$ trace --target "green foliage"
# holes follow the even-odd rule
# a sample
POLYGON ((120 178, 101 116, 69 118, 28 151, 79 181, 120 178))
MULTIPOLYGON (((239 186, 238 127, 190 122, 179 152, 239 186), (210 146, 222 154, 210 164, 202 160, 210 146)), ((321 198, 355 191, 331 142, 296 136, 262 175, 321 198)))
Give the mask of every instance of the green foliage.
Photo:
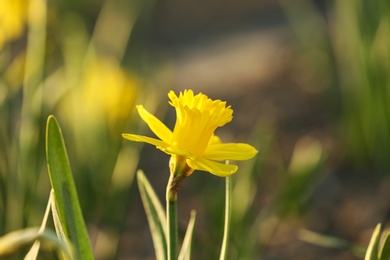
POLYGON ((388 88, 390 88, 390 77, 388 72, 390 68, 390 58, 388 49, 390 38, 388 33, 390 26, 390 9, 388 4, 383 3, 387 1, 334 1, 334 24, 332 28, 335 37, 333 39, 334 52, 336 56, 336 65, 342 99, 343 117, 348 145, 351 154, 359 161, 372 163, 376 166, 390 168, 388 157, 390 144, 390 117, 388 88))
POLYGON ((388 157, 390 150, 390 112, 389 108, 390 98, 388 91, 390 87, 390 57, 389 53, 390 37, 389 31, 390 25, 390 6, 387 0, 369 1, 360 0, 352 1, 326 1, 327 12, 325 17, 322 11, 318 9, 314 2, 308 0, 290 1, 280 0, 294 32, 297 38, 297 45, 300 50, 300 58, 306 62, 305 73, 312 76, 311 88, 315 91, 323 91, 322 95, 328 98, 330 107, 328 111, 338 112, 335 115, 340 132, 345 138, 341 140, 346 148, 346 158, 363 167, 374 166, 385 172, 390 168, 388 157))
POLYGON ((308 243, 319 246, 329 248, 343 250, 348 250, 350 251, 359 258, 363 257, 365 252, 365 248, 360 246, 353 245, 353 244, 345 240, 335 237, 316 233, 308 230, 302 229, 298 234, 299 239, 308 243))
POLYGON ((380 245, 380 260, 385 260, 390 259, 390 230, 386 230, 382 235, 382 242, 380 245))
POLYGON ((280 214, 283 216, 290 214, 299 214, 301 206, 302 206, 310 193, 312 184, 318 175, 324 160, 323 148, 319 141, 310 137, 304 137, 298 141, 294 148, 290 163, 286 173, 288 174, 285 181, 284 187, 280 193, 277 205, 280 214))
POLYGON ((167 259, 167 237, 166 222, 165 212, 158 198, 150 184, 146 178, 142 171, 138 171, 137 174, 138 185, 145 210, 152 236, 154 244, 156 256, 157 260, 162 260, 167 259))
POLYGON ((195 226, 196 212, 193 210, 191 213, 190 219, 188 225, 183 242, 179 255, 178 259, 181 260, 189 260, 191 257, 191 246, 193 235, 194 228, 195 226))
MULTIPOLYGON (((54 232, 50 230, 46 230, 42 232, 37 228, 29 228, 18 230, 8 233, 0 238, 0 258, 2 259, 15 254, 19 252, 32 245, 35 241, 39 241, 45 248, 52 248, 57 249, 65 255, 65 259, 71 259, 71 252, 68 247, 64 241, 60 240, 54 232)), ((30 259, 29 257, 25 259, 30 259)))
POLYGON ((365 259, 366 260, 386 260, 390 259, 390 231, 388 230, 384 232, 381 232, 381 224, 378 224, 374 230, 369 244, 366 252, 365 259))
MULTIPOLYGON (((137 174, 138 185, 148 221, 155 249, 156 259, 161 260, 168 259, 168 246, 167 242, 168 236, 167 224, 167 220, 166 213, 157 196, 155 192, 146 177, 140 169, 137 174)), ((189 260, 191 252, 191 246, 195 222, 196 215, 195 211, 191 211, 191 215, 186 232, 178 258, 178 259, 183 260, 189 260)))
POLYGON ((52 116, 49 116, 47 123, 46 147, 48 168, 51 184, 54 190, 55 206, 58 211, 59 220, 62 227, 67 238, 75 248, 77 257, 77 259, 93 259, 93 255, 88 235, 83 218, 78 199, 75 185, 73 179, 64 142, 61 131, 56 119, 52 116))

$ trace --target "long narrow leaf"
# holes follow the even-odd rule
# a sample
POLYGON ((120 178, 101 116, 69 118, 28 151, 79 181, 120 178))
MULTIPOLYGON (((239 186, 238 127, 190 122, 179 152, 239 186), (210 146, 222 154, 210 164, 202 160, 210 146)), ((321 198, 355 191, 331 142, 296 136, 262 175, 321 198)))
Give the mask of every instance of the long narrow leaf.
POLYGON ((190 260, 191 254, 191 246, 193 234, 194 227, 195 225, 196 213, 193 209, 193 211, 191 211, 191 215, 183 242, 180 253, 178 259, 181 260, 190 260))
MULTIPOLYGON (((36 240, 33 245, 26 255, 24 259, 25 260, 33 260, 37 258, 41 244, 39 240, 36 240)), ((51 202, 53 197, 53 190, 51 190, 48 202, 44 216, 40 227, 39 230, 40 233, 43 233, 46 227, 46 225, 49 215, 51 206, 51 202)))
POLYGON ((57 237, 59 237, 69 249, 72 253, 73 257, 75 254, 75 250, 73 245, 69 240, 64 230, 65 230, 64 224, 66 223, 61 222, 55 197, 53 189, 52 188, 51 194, 50 205, 54 224, 57 237))
POLYGON ((63 241, 64 241, 68 244, 70 244, 70 242, 65 232, 65 228, 64 224, 66 223, 61 222, 60 216, 56 202, 54 195, 54 191, 53 194, 52 198, 50 202, 52 212, 53 220, 57 236, 63 241))
POLYGON ((365 255, 365 260, 378 260, 378 251, 380 239, 381 229, 381 224, 377 224, 377 225, 373 233, 365 255))
POLYGON ((87 231, 85 225, 80 207, 74 182, 70 167, 66 150, 61 131, 57 121, 54 116, 49 116, 47 121, 46 144, 46 152, 49 175, 52 187, 53 187, 58 214, 66 235, 69 240, 74 246, 77 259, 94 259, 87 231))
POLYGON ((30 245, 35 241, 36 241, 39 235, 39 229, 37 228, 25 228, 27 229, 13 231, 4 235, 4 236, 0 237, 0 258, 5 258, 6 256, 14 254, 20 251, 26 247, 30 245))
POLYGON ((386 260, 390 259, 390 230, 387 230, 383 235, 383 243, 381 245, 379 253, 380 255, 380 260, 386 260))
POLYGON ((7 259, 7 257, 17 253, 29 246, 31 246, 35 241, 39 241, 39 242, 47 247, 51 247, 57 249, 62 252, 66 259, 71 259, 71 253, 66 245, 60 240, 58 238, 54 232, 50 230, 46 230, 42 232, 38 228, 34 227, 35 228, 29 228, 18 230, 8 233, 2 237, 0 237, 0 259, 7 259))
POLYGON ((137 179, 140 192, 143 203, 151 232, 155 250, 157 260, 163 260, 167 259, 167 243, 166 239, 167 235, 166 226, 166 219, 164 210, 159 200, 152 187, 145 176, 140 169, 137 173, 137 179))

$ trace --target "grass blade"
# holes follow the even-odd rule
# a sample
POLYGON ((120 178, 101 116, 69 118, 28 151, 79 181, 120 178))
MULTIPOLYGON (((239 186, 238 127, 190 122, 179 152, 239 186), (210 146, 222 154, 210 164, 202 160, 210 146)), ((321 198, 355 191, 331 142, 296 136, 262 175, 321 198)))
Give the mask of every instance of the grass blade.
POLYGON ((166 228, 166 219, 164 210, 158 198, 143 172, 139 170, 137 173, 137 179, 140 192, 143 203, 151 232, 155 250, 157 260, 163 260, 167 259, 167 244, 166 237, 167 233, 166 228))
POLYGON ((49 116, 47 121, 46 144, 46 152, 49 175, 51 184, 54 191, 55 199, 59 217, 67 237, 74 247, 77 259, 94 259, 86 227, 83 218, 79 203, 75 186, 70 167, 66 150, 61 131, 57 121, 54 116, 49 116))
POLYGON ((365 257, 365 260, 378 260, 378 251, 380 239, 381 229, 381 224, 377 224, 377 225, 374 231, 367 249, 365 257))
POLYGON ((36 241, 39 235, 39 229, 37 228, 28 228, 26 229, 13 231, 4 235, 4 236, 0 237, 0 258, 6 257, 16 253, 29 246, 35 241, 36 241))
POLYGON ((23 250, 32 244, 37 241, 49 248, 55 248, 62 252, 66 259, 72 259, 71 254, 68 247, 60 240, 58 238, 54 232, 50 230, 46 230, 42 232, 39 228, 35 227, 33 228, 29 228, 18 230, 8 233, 2 237, 0 237, 0 259, 4 259, 23 250))
POLYGON ((386 260, 390 259, 390 230, 388 230, 384 233, 383 238, 383 243, 381 244, 379 253, 380 255, 380 260, 386 260))
POLYGON ((195 224, 196 213, 193 209, 193 211, 191 211, 191 215, 183 242, 180 253, 178 259, 181 260, 190 260, 191 252, 191 245, 193 234, 193 232, 195 224))
MULTIPOLYGON (((24 259, 27 260, 32 260, 37 258, 41 244, 39 240, 36 240, 33 245, 29 251, 26 255, 24 259)), ((44 216, 41 225, 39 229, 39 232, 42 233, 44 232, 49 215, 51 206, 51 202, 53 197, 53 190, 51 190, 48 202, 44 216)))

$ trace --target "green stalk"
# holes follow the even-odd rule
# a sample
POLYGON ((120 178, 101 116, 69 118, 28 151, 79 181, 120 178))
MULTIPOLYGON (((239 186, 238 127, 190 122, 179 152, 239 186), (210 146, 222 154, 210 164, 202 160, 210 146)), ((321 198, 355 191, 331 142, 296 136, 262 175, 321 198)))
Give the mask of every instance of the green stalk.
POLYGON ((227 259, 227 253, 229 237, 230 229, 231 209, 231 201, 232 185, 231 176, 227 176, 229 177, 226 177, 226 184, 225 193, 226 191, 225 198, 225 214, 224 233, 220 256, 220 260, 224 260, 227 259))
POLYGON ((194 170, 190 168, 186 162, 186 157, 178 155, 172 155, 169 163, 170 167, 170 177, 168 183, 166 192, 167 212, 167 229, 168 233, 167 237, 168 249, 168 260, 178 260, 178 236, 177 213, 177 194, 180 188, 181 183, 187 176, 191 175, 194 170))
POLYGON ((166 197, 167 205, 167 228, 168 232, 167 236, 168 248, 168 260, 174 260, 178 259, 178 236, 177 213, 177 192, 171 187, 174 183, 174 177, 171 173, 167 188, 167 199, 166 197))

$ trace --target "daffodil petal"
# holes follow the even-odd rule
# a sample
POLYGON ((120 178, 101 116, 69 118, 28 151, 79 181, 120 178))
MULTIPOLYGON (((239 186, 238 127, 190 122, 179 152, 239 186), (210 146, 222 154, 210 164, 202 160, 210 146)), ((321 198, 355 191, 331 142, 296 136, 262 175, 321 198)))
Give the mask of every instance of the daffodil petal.
POLYGON ((224 164, 200 158, 196 158, 195 160, 187 159, 187 164, 192 168, 196 170, 206 171, 220 177, 224 177, 229 176, 233 174, 237 171, 238 167, 238 166, 230 164, 224 164))
POLYGON ((219 161, 232 160, 247 160, 255 156, 257 150, 252 146, 248 144, 242 143, 222 143, 220 144, 212 144, 207 147, 203 156, 206 159, 219 161))
POLYGON ((169 145, 163 141, 153 138, 139 135, 131 134, 122 134, 123 138, 127 139, 127 140, 139 142, 143 142, 154 145, 155 146, 159 149, 163 150, 170 146, 169 145))
POLYGON ((140 116, 146 123, 153 132, 158 137, 162 140, 167 143, 171 142, 173 134, 171 130, 163 123, 157 118, 146 110, 142 105, 138 105, 137 108, 138 112, 140 116))
POLYGON ((184 150, 170 146, 171 147, 167 147, 164 151, 169 154, 175 154, 184 156, 191 159, 195 159, 196 157, 195 155, 185 150, 184 150))
POLYGON ((222 143, 221 142, 220 138, 216 135, 213 135, 210 140, 209 143, 209 145, 218 144, 222 143))

